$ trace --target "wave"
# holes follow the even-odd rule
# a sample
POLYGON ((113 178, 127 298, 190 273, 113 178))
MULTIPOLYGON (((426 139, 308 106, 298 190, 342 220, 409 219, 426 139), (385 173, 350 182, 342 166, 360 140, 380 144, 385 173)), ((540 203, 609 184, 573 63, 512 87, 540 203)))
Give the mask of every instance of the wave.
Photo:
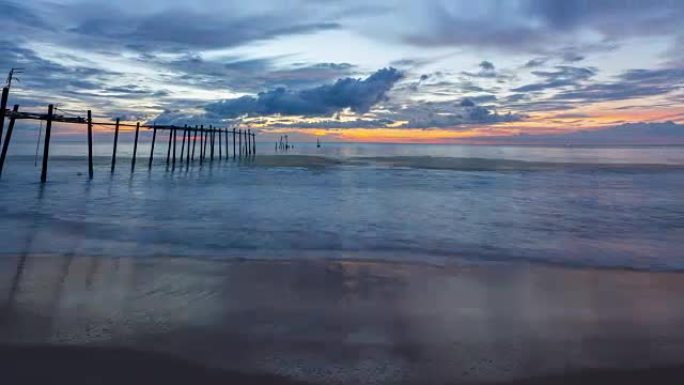
POLYGON ((497 171, 501 172, 510 171, 627 171, 665 171, 684 170, 684 165, 672 164, 626 163, 553 162, 527 161, 504 159, 482 158, 471 157, 465 158, 421 156, 360 157, 338 158, 319 156, 293 155, 278 155, 276 156, 259 156, 253 161, 253 165, 268 167, 292 167, 313 168, 343 166, 358 166, 392 168, 404 168, 438 170, 469 171, 497 171))
MULTIPOLYGON (((256 157, 244 159, 238 159, 238 164, 245 166, 251 166, 269 168, 315 168, 315 169, 346 166, 351 167, 399 168, 434 170, 446 170, 470 172, 524 172, 547 171, 577 171, 652 172, 684 171, 684 164, 650 163, 570 162, 528 161, 509 159, 470 157, 401 156, 359 157, 341 157, 310 155, 257 155, 256 157)), ((82 156, 56 155, 50 157, 50 162, 59 162, 71 164, 85 164, 87 158, 82 156)), ((34 161, 34 157, 25 155, 15 155, 10 163, 15 162, 26 163, 34 161)), ((95 165, 110 164, 110 156, 93 156, 95 165)), ((156 163, 165 163, 165 156, 155 158, 156 163)), ((148 161, 147 156, 137 158, 142 164, 148 161)), ((118 158, 123 160, 130 160, 130 156, 123 155, 118 158)))

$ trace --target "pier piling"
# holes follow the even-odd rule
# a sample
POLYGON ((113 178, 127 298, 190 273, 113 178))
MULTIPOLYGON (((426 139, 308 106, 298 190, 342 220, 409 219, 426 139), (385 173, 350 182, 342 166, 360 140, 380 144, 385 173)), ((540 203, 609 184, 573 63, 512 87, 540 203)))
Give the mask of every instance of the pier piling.
POLYGON ((173 138, 173 130, 169 130, 169 138, 168 143, 167 154, 166 163, 167 167, 169 166, 170 162, 171 147, 173 138))
MULTIPOLYGON (((155 126, 153 129, 153 135, 152 139, 150 155, 148 165, 148 169, 151 169, 153 161, 155 145, 157 132, 157 128, 155 126)), ((118 123, 118 118, 117 121, 118 123)))
POLYGON ((219 155, 218 159, 221 160, 222 158, 222 128, 219 128, 218 131, 218 145, 219 155))
POLYGON ((7 132, 3 142, 2 140, 2 150, 0 154, 0 178, 2 175, 5 161, 12 135, 15 123, 15 119, 14 115, 18 112, 19 105, 14 105, 12 112, 12 116, 9 122, 7 132))
POLYGON ((176 157, 177 137, 177 131, 175 127, 173 128, 172 129, 173 137, 173 141, 172 146, 173 144, 172 157, 172 169, 175 170, 176 161, 176 157))
POLYGON ((0 100, 0 144, 2 141, 2 137, 4 129, 4 124, 7 104, 8 102, 9 91, 9 87, 3 87, 2 92, 2 94, 0 100))
POLYGON ((117 150, 117 146, 118 142, 120 119, 118 118, 116 119, 114 137, 113 150, 111 164, 111 173, 114 173, 115 169, 117 150))
POLYGON ((137 122, 136 125, 134 141, 134 146, 132 158, 131 168, 131 172, 133 172, 135 168, 137 155, 138 140, 139 138, 140 124, 141 123, 137 122))
POLYGON ((209 131, 210 139, 210 161, 212 161, 213 163, 214 157, 215 135, 215 131, 213 127, 213 126, 210 125, 210 133, 209 131))
POLYGON ((183 162, 186 144, 187 130, 187 126, 186 124, 183 130, 183 133, 181 149, 180 156, 181 163, 183 162))
POLYGON ((87 126, 88 148, 88 167, 89 179, 93 179, 93 151, 92 146, 93 142, 92 135, 92 114, 91 110, 87 110, 87 126))
POLYGON ((46 183, 47 179, 48 160, 49 154, 49 149, 51 132, 53 115, 54 105, 50 104, 48 107, 48 112, 46 120, 46 124, 44 142, 43 154, 41 176, 41 183, 46 183))

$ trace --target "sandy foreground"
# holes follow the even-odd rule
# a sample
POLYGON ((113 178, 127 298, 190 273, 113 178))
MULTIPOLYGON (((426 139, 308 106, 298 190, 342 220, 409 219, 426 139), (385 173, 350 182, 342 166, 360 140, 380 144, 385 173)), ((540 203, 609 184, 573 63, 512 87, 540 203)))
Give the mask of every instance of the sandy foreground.
POLYGON ((582 383, 680 383, 684 372, 684 274, 565 268, 527 265, 493 265, 473 267, 438 266, 361 262, 301 261, 223 261, 176 258, 121 258, 50 256, 0 256, 0 371, 9 383, 112 383, 275 384, 284 383, 367 384, 582 383))

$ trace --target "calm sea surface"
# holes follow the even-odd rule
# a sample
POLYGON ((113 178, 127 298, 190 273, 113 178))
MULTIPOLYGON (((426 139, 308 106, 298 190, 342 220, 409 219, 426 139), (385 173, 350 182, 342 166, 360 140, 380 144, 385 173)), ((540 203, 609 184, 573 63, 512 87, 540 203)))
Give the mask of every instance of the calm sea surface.
POLYGON ((149 133, 143 132, 136 172, 130 174, 130 133, 122 134, 116 173, 110 175, 111 135, 96 135, 95 179, 88 181, 84 142, 56 138, 51 148, 49 183, 40 186, 40 162, 34 167, 35 132, 20 132, 11 150, 0 184, 0 254, 37 253, 116 256, 191 256, 199 258, 342 258, 468 264, 503 262, 537 262, 584 266, 615 266, 640 269, 684 270, 684 147, 526 147, 434 145, 325 144, 319 149, 312 144, 298 144, 285 155, 274 153, 273 144, 260 144, 255 161, 218 161, 173 169, 165 167, 166 138, 160 139, 155 165, 148 171, 149 133))

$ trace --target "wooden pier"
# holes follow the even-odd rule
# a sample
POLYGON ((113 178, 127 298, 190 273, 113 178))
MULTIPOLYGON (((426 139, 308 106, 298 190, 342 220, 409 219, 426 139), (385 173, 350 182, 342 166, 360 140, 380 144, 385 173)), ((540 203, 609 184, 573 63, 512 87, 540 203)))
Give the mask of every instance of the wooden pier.
POLYGON ((202 165, 205 161, 212 162, 230 159, 229 148, 229 134, 232 129, 232 159, 250 158, 256 155, 256 134, 248 130, 238 130, 234 127, 215 127, 211 125, 207 128, 203 125, 193 127, 187 126, 146 124, 141 122, 131 123, 122 123, 119 118, 114 122, 93 122, 91 109, 86 111, 86 117, 67 117, 55 113, 56 108, 50 103, 45 114, 21 112, 17 104, 10 111, 7 107, 9 95, 9 87, 3 87, 0 106, 0 178, 3 171, 16 120, 32 120, 45 122, 41 179, 42 184, 47 181, 50 145, 53 122, 86 126, 88 174, 91 180, 94 174, 93 163, 93 126, 113 127, 114 137, 110 169, 113 174, 116 168, 119 133, 121 127, 135 127, 135 134, 131 164, 131 172, 134 172, 138 155, 138 146, 141 129, 152 131, 151 149, 149 154, 148 169, 152 168, 158 132, 168 132, 168 138, 166 164, 167 168, 175 169, 177 165, 188 168, 194 163, 197 143, 199 136, 199 164, 202 165), (177 143, 179 130, 181 135, 180 153, 177 157, 177 143), (7 131, 4 137, 5 120, 8 120, 7 131))

